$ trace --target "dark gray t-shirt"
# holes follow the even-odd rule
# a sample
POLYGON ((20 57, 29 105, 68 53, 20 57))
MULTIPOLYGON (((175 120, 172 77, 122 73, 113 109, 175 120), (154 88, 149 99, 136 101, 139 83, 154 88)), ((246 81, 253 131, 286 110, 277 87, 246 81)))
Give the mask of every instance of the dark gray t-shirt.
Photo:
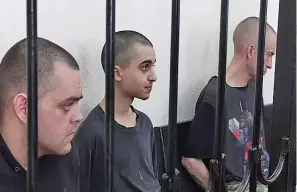
MULTIPOLYGON (((156 167, 157 169, 155 154, 155 139, 153 130, 153 126, 148 116, 132 107, 137 116, 136 126, 132 128, 127 128, 115 122, 114 139, 114 178, 113 191, 160 191, 160 186, 157 178, 156 177, 156 167)), ((105 113, 98 104, 90 113, 86 119, 81 125, 75 138, 75 142, 79 150, 81 165, 81 185, 82 191, 104 191, 104 152, 105 130, 105 113)))
MULTIPOLYGON (((252 145, 253 124, 254 108, 254 104, 255 82, 250 80, 246 87, 231 87, 225 83, 225 96, 227 112, 228 127, 225 131, 225 144, 224 151, 226 155, 226 168, 235 176, 242 178, 245 170, 248 163, 248 153, 252 145)), ((217 79, 213 79, 209 82, 209 86, 205 95, 203 101, 210 104, 214 107, 216 107, 216 99, 217 79)), ((268 177, 269 160, 269 156, 266 149, 265 141, 263 123, 262 126, 260 132, 260 139, 259 143, 262 145, 264 152, 262 156, 262 172, 268 177)))
MULTIPOLYGON (((246 87, 231 87, 226 84, 225 87, 225 106, 227 110, 225 115, 228 121, 228 128, 225 129, 225 142, 224 151, 226 155, 226 163, 227 177, 228 181, 234 179, 238 180, 242 179, 248 160, 248 152, 251 147, 252 143, 253 118, 254 110, 254 104, 255 82, 251 80, 246 87)), ((197 102, 195 115, 192 122, 187 141, 187 145, 184 149, 184 156, 205 159, 206 164, 213 156, 214 133, 215 127, 215 115, 217 91, 217 77, 212 77, 202 92, 197 102)), ((263 174, 268 175, 269 161, 269 156, 266 150, 264 130, 261 126, 260 143, 263 147, 264 151, 261 157, 262 163, 262 170, 263 174)))

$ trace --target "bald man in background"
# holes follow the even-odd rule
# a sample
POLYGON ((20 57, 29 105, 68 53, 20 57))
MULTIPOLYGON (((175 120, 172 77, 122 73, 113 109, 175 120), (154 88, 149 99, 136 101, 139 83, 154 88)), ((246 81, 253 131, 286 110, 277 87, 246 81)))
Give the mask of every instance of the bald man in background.
MULTIPOLYGON (((232 60, 227 69, 226 73, 225 96, 226 103, 225 107, 227 111, 228 128, 225 128, 225 140, 224 151, 226 155, 226 182, 228 191, 235 191, 238 187, 244 175, 248 161, 248 152, 251 147, 252 141, 253 118, 254 106, 255 83, 257 64, 257 58, 259 18, 255 17, 249 17, 240 22, 233 33, 234 53, 232 60)), ((185 146, 182 151, 182 163, 184 167, 190 174, 193 180, 203 189, 209 189, 209 173, 208 168, 210 159, 212 159, 214 154, 213 149, 214 140, 216 103, 218 78, 214 75, 208 82, 201 93, 197 102, 195 110, 195 115, 192 121, 185 146)), ((272 58, 275 54, 277 37, 274 29, 268 24, 266 24, 266 34, 264 60, 264 68, 263 73, 265 74, 267 70, 272 68, 272 58)), ((269 174, 269 156, 266 149, 264 130, 261 126, 260 139, 260 143, 263 148, 261 155, 261 166, 263 175, 267 177, 269 174)), ((257 187, 257 191, 267 191, 267 187, 258 183, 257 187)))

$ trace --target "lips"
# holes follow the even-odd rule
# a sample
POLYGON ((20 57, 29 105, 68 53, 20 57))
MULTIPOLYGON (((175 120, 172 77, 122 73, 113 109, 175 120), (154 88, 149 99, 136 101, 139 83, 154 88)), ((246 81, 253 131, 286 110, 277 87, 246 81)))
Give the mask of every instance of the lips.
POLYGON ((144 88, 148 91, 146 92, 151 92, 152 90, 152 86, 148 86, 144 88))
POLYGON ((70 136, 75 134, 75 131, 72 132, 67 135, 68 136, 70 136))
POLYGON ((150 89, 152 89, 152 85, 148 85, 150 86, 146 86, 145 88, 150 89))

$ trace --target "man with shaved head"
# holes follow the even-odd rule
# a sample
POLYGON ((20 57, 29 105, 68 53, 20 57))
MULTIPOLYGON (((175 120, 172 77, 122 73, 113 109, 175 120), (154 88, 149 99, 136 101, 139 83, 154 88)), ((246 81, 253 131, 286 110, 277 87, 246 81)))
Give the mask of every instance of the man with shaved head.
MULTIPOLYGON (((37 148, 38 156, 36 172, 36 191, 40 192, 44 191, 48 192, 79 191, 78 181, 79 179, 79 174, 78 170, 79 162, 77 150, 71 141, 74 136, 77 124, 82 120, 82 115, 79 109, 78 101, 82 98, 79 67, 75 59, 66 50, 54 43, 43 38, 37 38, 37 47, 38 95, 38 141, 37 148)), ((26 176, 28 165, 27 160, 28 144, 27 137, 28 129, 27 124, 28 110, 27 75, 27 38, 15 43, 7 52, 4 56, 0 64, 0 169, 0 192, 22 192, 26 191, 26 176)))
MULTIPOLYGON (((257 62, 258 39, 259 25, 259 18, 255 17, 249 17, 240 22, 237 26, 233 34, 234 50, 234 55, 226 71, 225 98, 226 117, 228 121, 228 128, 225 128, 225 142, 223 150, 226 155, 226 181, 228 191, 235 191, 238 187, 243 177, 248 165, 248 152, 251 147, 252 139, 254 105, 255 85, 257 62)), ((213 150, 215 125, 216 97, 218 96, 217 85, 218 79, 214 75, 208 82, 202 91, 197 102, 195 110, 195 115, 192 121, 185 146, 183 150, 182 164, 189 173, 201 189, 209 189, 209 162, 213 157, 214 153, 213 150)), ((276 50, 276 42, 277 38, 276 33, 272 27, 266 23, 265 51, 264 56, 264 68, 263 73, 265 74, 267 70, 272 68, 272 59, 276 50)), ((266 149, 264 130, 261 126, 260 143, 263 148, 261 155, 261 166, 263 175, 267 177, 269 173, 269 156, 266 149)), ((257 191, 267 191, 267 187, 259 183, 257 187, 257 191)))
MULTIPOLYGON (((150 96, 153 84, 157 79, 154 67, 156 60, 155 51, 151 42, 143 35, 138 32, 130 30, 123 30, 115 33, 115 65, 114 72, 115 88, 114 115, 115 121, 113 122, 114 128, 114 166, 112 191, 119 192, 133 192, 137 191, 148 192, 153 192, 160 191, 160 185, 157 178, 157 171, 154 130, 150 118, 144 113, 134 108, 132 104, 135 98, 143 100, 147 100, 150 96)), ((75 138, 75 142, 79 150, 81 163, 81 183, 82 191, 106 191, 104 186, 105 178, 104 158, 107 159, 107 154, 104 154, 104 143, 106 139, 105 128, 106 106, 108 102, 105 97, 89 114, 81 125, 75 138)), ((105 58, 106 46, 104 45, 101 56, 101 61, 104 72, 107 64, 105 58)))
MULTIPOLYGON (((258 38, 259 19, 256 17, 251 17, 244 20, 236 27, 233 35, 234 49, 234 55, 230 65, 233 65, 228 67, 228 72, 230 69, 243 71, 240 73, 245 77, 244 80, 251 79, 255 80, 256 76, 257 60, 258 38), (239 62, 239 61, 247 64, 246 65, 235 65, 237 67, 232 67, 239 62), (249 60, 244 60, 243 56, 247 56, 249 60), (241 66, 240 70, 239 66, 241 66)), ((266 74, 267 70, 272 68, 272 56, 275 54, 277 37, 275 30, 271 26, 267 24, 266 27, 265 50, 264 59, 264 68, 263 73, 266 74)), ((233 73, 226 72, 230 75, 234 77, 233 73)), ((235 74, 240 77, 238 73, 235 74)), ((227 75, 227 79, 229 78, 227 75)))

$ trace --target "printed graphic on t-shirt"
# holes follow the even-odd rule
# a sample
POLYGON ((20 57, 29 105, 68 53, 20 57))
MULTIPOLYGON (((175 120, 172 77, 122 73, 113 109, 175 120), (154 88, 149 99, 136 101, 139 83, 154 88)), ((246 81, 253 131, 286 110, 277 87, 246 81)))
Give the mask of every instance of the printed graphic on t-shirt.
MULTIPOLYGON (((229 119, 229 129, 237 140, 236 146, 243 149, 244 155, 244 162, 239 164, 243 166, 245 172, 248 165, 249 153, 250 148, 251 150, 252 144, 253 117, 250 112, 246 110, 244 110, 243 109, 238 121, 236 118, 229 119)), ((262 147, 263 151, 261 153, 261 166, 263 175, 267 178, 269 174, 268 167, 269 169, 269 155, 266 150, 265 147, 265 140, 262 132, 261 131, 260 136, 259 143, 262 147)), ((237 159, 241 162, 242 159, 237 159)))

